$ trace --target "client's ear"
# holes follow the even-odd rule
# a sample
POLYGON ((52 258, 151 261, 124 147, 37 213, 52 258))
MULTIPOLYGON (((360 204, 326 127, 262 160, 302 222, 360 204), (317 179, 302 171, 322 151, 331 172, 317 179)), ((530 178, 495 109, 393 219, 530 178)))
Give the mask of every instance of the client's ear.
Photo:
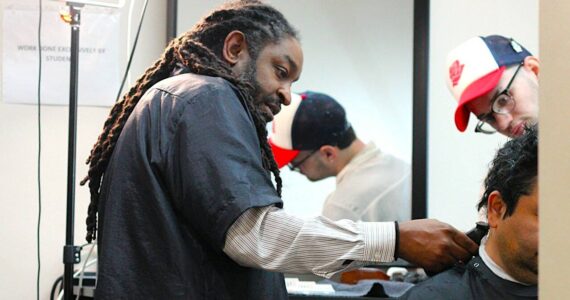
POLYGON ((489 196, 487 200, 487 217, 490 228, 497 228, 502 222, 507 209, 506 203, 505 203, 501 194, 499 191, 493 191, 489 196))

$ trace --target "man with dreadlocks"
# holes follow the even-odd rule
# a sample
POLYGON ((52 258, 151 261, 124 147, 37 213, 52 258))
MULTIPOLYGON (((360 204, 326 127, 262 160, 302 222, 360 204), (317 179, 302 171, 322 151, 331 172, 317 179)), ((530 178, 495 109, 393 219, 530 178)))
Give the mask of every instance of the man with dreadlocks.
POLYGON ((171 42, 162 56, 112 109, 103 130, 88 159, 90 169, 82 184, 89 182, 91 197, 87 220, 87 241, 97 239, 99 247, 99 264, 96 297, 102 299, 288 299, 282 272, 309 273, 330 277, 344 270, 371 262, 392 261, 397 254, 410 261, 432 269, 440 269, 475 252, 478 247, 465 236, 448 225, 432 220, 424 220, 401 223, 399 231, 394 223, 373 223, 333 222, 323 217, 305 220, 283 213, 281 197, 281 178, 267 141, 266 125, 280 109, 280 104, 289 105, 291 84, 301 75, 303 56, 296 32, 276 9, 255 1, 240 1, 226 4, 203 19, 192 29, 171 42), (276 179, 276 189, 272 184, 270 171, 276 179))

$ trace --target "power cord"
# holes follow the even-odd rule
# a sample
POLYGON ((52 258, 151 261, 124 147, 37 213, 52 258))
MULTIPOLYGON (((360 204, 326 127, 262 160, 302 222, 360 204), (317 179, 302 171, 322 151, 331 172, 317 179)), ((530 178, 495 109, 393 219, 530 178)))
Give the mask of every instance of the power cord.
POLYGON ((50 294, 50 300, 54 300, 55 299, 54 295, 59 286, 59 289, 58 294, 61 292, 63 283, 63 275, 59 277, 58 277, 54 283, 53 282, 52 288, 50 294))
POLYGON ((37 168, 38 194, 38 210, 37 231, 36 235, 37 241, 37 267, 36 290, 36 299, 39 300, 40 288, 41 261, 40 240, 41 210, 42 212, 41 189, 41 146, 42 142, 41 137, 41 88, 42 62, 41 39, 42 11, 42 0, 39 0, 39 11, 38 34, 38 48, 39 62, 37 94, 37 109, 38 131, 38 145, 37 168))
MULTIPOLYGON (((90 261, 89 260, 93 253, 93 251, 96 245, 96 241, 92 243, 86 243, 80 246, 79 247, 81 252, 87 246, 91 245, 87 257, 83 261, 83 263, 79 270, 75 271, 72 278, 78 278, 79 282, 78 291, 78 295, 76 295, 76 299, 80 299, 82 292, 84 275, 86 268, 92 265, 97 262, 97 258, 95 258, 90 261)), ((58 277, 54 283, 53 283, 50 295, 50 299, 53 300, 57 291, 57 299, 62 299, 64 294, 63 287, 63 275, 58 277)))
MULTIPOLYGON (((120 87, 119 87, 117 96, 115 102, 118 102, 122 93, 123 88, 128 75, 134 54, 138 41, 142 25, 146 11, 148 2, 148 0, 145 0, 144 4, 143 5, 143 11, 142 11, 138 26, 137 33, 135 37, 127 65, 125 71, 120 87)), ((127 37, 129 39, 130 37, 131 36, 127 37)))
POLYGON ((76 300, 79 300, 82 293, 83 281, 84 275, 88 260, 92 254, 93 251, 96 244, 96 242, 95 242, 91 244, 91 247, 85 260, 79 272, 79 279, 78 292, 76 298, 76 300))
MULTIPOLYGON (((97 262, 97 257, 86 263, 85 268, 90 266, 97 262)), ((63 299, 64 293, 64 292, 62 289, 59 294, 57 299, 59 300, 63 299)), ((78 271, 73 274, 73 276, 74 278, 78 276, 80 273, 80 271, 78 271)))
MULTIPOLYGON (((136 0, 131 0, 129 4, 129 8, 127 22, 127 32, 126 45, 126 49, 131 49, 131 38, 130 38, 132 34, 132 25, 131 27, 133 17, 134 7, 136 0)), ((129 85, 132 81, 131 74, 132 73, 129 69, 127 77, 127 82, 129 85)), ((127 59, 129 59, 129 57, 130 53, 127 54, 127 59)))

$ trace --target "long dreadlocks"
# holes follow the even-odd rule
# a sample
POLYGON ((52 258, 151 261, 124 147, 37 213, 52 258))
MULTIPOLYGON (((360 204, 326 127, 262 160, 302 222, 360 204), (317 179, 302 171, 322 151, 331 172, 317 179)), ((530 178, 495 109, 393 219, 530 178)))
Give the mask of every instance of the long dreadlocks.
POLYGON ((260 145, 264 168, 272 172, 276 182, 277 193, 281 196, 282 182, 277 165, 267 141, 266 123, 258 109, 253 103, 252 85, 233 74, 228 64, 220 59, 225 38, 231 31, 236 30, 243 32, 247 40, 248 50, 254 62, 260 50, 269 43, 276 42, 285 37, 297 37, 297 32, 290 25, 281 13, 269 6, 254 0, 242 0, 229 3, 214 11, 193 27, 190 31, 171 41, 160 58, 137 80, 135 84, 111 110, 110 114, 104 124, 103 131, 94 145, 86 162, 89 166, 88 174, 81 182, 81 186, 88 182, 91 196, 86 222, 87 228, 86 240, 90 242, 96 238, 98 205, 102 180, 119 136, 128 118, 138 102, 147 90, 156 83, 171 76, 176 68, 183 67, 193 73, 224 78, 237 87, 252 115, 260 145))

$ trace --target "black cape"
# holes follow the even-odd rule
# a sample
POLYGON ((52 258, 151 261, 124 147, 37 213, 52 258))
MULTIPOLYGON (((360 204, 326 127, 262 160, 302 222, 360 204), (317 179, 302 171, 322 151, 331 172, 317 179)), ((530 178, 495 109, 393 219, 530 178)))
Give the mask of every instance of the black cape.
POLYGON ((480 257, 474 257, 464 266, 457 266, 420 283, 411 289, 399 299, 415 300, 417 299, 466 300, 506 300, 537 299, 538 290, 536 285, 528 286, 502 279, 493 273, 486 265, 480 257))

